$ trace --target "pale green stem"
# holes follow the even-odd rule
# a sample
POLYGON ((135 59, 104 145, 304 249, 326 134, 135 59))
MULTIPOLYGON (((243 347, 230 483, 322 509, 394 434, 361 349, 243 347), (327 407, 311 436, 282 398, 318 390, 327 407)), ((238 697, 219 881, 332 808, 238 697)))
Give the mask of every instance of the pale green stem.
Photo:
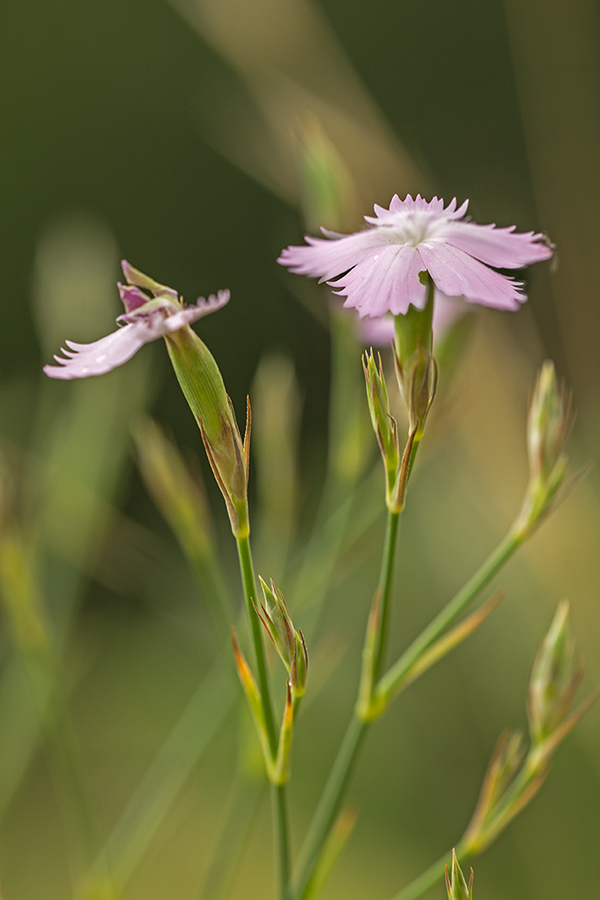
MULTIPOLYGON (((278 738, 276 733, 272 707, 268 674, 260 621, 253 604, 257 602, 256 584, 249 537, 236 537, 244 592, 254 647, 263 712, 272 759, 277 757, 278 738)), ((289 839, 287 814, 286 790, 285 785, 271 785, 275 823, 275 838, 278 866, 279 891, 281 900, 287 900, 289 887, 289 839)))
POLYGON ((378 586, 378 590, 381 591, 380 602, 380 620, 378 637, 374 660, 373 683, 377 680, 382 667, 388 638, 391 607, 390 601, 396 542, 399 523, 399 513, 387 512, 386 529, 381 567, 378 586))
POLYGON ((340 809, 344 793, 349 782, 360 747, 368 726, 368 724, 353 715, 317 807, 296 866, 297 874, 293 881, 292 896, 295 900, 303 900, 307 896, 311 878, 322 853, 326 840, 340 809))
MULTIPOLYGON (((362 741, 367 729, 367 723, 357 717, 355 712, 352 718, 311 823, 297 866, 297 874, 292 895, 297 900, 303 900, 307 895, 313 873, 323 851, 327 837, 337 817, 362 741)), ((388 512, 386 531, 378 588, 381 599, 378 640, 375 656, 375 671, 378 672, 383 659, 389 625, 390 599, 399 517, 398 513, 388 512)))

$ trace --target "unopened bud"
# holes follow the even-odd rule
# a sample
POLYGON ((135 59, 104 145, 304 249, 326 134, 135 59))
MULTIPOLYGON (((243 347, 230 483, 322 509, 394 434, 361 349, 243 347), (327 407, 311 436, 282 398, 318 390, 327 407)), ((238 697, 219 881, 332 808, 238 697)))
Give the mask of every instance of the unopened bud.
POLYGON ((519 530, 527 536, 557 502, 557 496, 565 484, 568 461, 565 451, 566 442, 573 423, 571 395, 563 383, 557 380, 553 362, 545 361, 539 373, 532 398, 528 419, 527 440, 530 476, 524 503, 517 523, 519 530))
POLYGON ((473 884, 474 875, 472 867, 471 870, 469 883, 467 883, 457 859, 454 848, 452 852, 451 877, 449 876, 447 866, 445 876, 448 900, 472 900, 473 884))
POLYGON ((296 645, 294 658, 292 664, 290 673, 291 679, 292 693, 294 697, 301 697, 306 691, 309 661, 307 648, 304 636, 300 629, 295 634, 295 641, 296 645))
POLYGON ((571 394, 562 382, 558 381, 552 361, 546 359, 539 373, 530 407, 528 422, 528 451, 531 476, 543 482, 551 484, 564 470, 566 463, 566 457, 564 453, 565 444, 572 425, 571 394))
POLYGON ((271 580, 270 588, 259 575, 261 586, 264 598, 264 603, 257 611, 263 624, 290 676, 292 692, 295 697, 302 696, 306 689, 308 666, 308 654, 304 637, 301 631, 295 631, 289 612, 282 593, 271 580))
POLYGON ((368 404, 372 423, 387 472, 395 476, 399 461, 399 455, 398 432, 396 420, 391 416, 387 388, 380 355, 377 366, 372 349, 369 354, 364 354, 362 359, 366 385, 368 404))
POLYGON ((528 713, 531 736, 534 743, 541 743, 566 717, 581 679, 582 671, 575 663, 574 643, 569 632, 569 604, 564 600, 559 606, 549 630, 535 658, 529 682, 528 699, 528 713))
POLYGON ((292 621, 283 596, 271 579, 271 587, 267 586, 264 580, 259 576, 264 599, 264 603, 258 611, 262 622, 287 670, 290 671, 296 649, 295 636, 292 621))
POLYGON ((518 731, 511 732, 505 731, 500 737, 493 751, 484 779, 474 814, 460 843, 470 853, 479 853, 492 841, 495 834, 492 828, 498 808, 503 797, 519 771, 525 755, 525 747, 522 734, 518 731))

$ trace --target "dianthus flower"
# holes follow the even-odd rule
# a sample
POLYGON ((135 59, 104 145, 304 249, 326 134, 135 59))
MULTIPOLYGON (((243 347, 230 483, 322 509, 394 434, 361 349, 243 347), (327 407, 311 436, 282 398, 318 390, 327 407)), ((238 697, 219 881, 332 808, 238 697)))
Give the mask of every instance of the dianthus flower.
POLYGON ((379 317, 389 312, 395 315, 406 314, 410 304, 422 310, 426 302, 426 287, 418 275, 424 271, 428 272, 437 290, 451 297, 463 297, 468 302, 508 310, 517 309, 526 298, 521 284, 489 267, 517 269, 552 256, 553 248, 540 232, 516 233, 515 226, 497 229, 495 225, 480 226, 464 219, 468 204, 466 200, 458 209, 456 198, 444 209, 444 201, 435 197, 428 202, 419 195, 401 200, 395 194, 388 209, 375 205, 375 217, 364 217, 370 227, 349 236, 322 229, 326 239, 306 237, 307 246, 291 246, 284 250, 277 261, 295 273, 319 278, 340 289, 336 292, 347 298, 343 306, 355 308, 360 316, 379 317))
POLYGON ((128 361, 144 344, 162 337, 167 337, 184 328, 194 321, 223 307, 230 299, 229 290, 221 290, 207 299, 200 297, 194 305, 185 307, 175 290, 157 282, 132 267, 127 261, 122 261, 122 268, 127 284, 117 284, 126 312, 117 318, 117 323, 125 323, 114 332, 90 344, 81 344, 66 340, 67 349, 62 349, 65 358, 55 355, 58 366, 46 365, 43 370, 50 378, 65 379, 75 379, 104 374, 128 361))

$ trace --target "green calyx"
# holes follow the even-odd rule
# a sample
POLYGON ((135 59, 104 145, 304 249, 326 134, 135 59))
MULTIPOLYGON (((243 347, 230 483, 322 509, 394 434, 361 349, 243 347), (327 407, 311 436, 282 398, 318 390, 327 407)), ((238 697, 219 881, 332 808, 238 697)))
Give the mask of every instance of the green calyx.
POLYGON ((186 326, 164 337, 175 373, 185 397, 198 423, 211 468, 225 499, 233 533, 237 537, 245 537, 249 532, 247 501, 250 411, 248 406, 246 436, 242 441, 232 404, 227 394, 219 368, 210 351, 190 327, 186 326))

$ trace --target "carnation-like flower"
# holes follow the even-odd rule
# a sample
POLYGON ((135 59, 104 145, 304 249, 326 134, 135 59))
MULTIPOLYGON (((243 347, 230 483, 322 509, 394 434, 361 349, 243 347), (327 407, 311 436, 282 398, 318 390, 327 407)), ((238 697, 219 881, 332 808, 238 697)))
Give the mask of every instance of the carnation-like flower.
MULTIPOLYGON (((434 340, 439 340, 444 337, 456 322, 468 313, 472 308, 463 297, 449 297, 435 289, 432 328, 434 340)), ((357 331, 359 340, 367 346, 389 346, 395 339, 395 326, 394 319, 389 313, 379 318, 365 317, 357 321, 357 331)))
POLYGON ((515 310, 526 298, 522 284, 490 267, 516 269, 550 258, 554 249, 541 233, 515 233, 515 227, 497 228, 494 224, 482 226, 465 220, 468 200, 458 208, 456 198, 444 209, 444 201, 435 197, 428 202, 419 195, 401 200, 395 194, 388 209, 375 205, 375 217, 364 217, 370 227, 349 236, 322 229, 326 239, 306 236, 307 246, 291 246, 284 250, 277 261, 296 273, 319 278, 338 288, 337 293, 346 297, 345 306, 356 308, 360 316, 378 317, 390 312, 395 315, 406 314, 410 304, 422 310, 426 302, 426 288, 418 273, 428 272, 436 288, 449 297, 463 297, 468 302, 506 310, 515 310))
POLYGON ((67 349, 61 349, 65 357, 54 356, 59 366, 45 365, 43 371, 51 378, 72 379, 104 374, 128 361, 144 344, 176 332, 198 319, 223 307, 230 299, 229 290, 221 290, 207 299, 200 297, 194 305, 186 307, 174 289, 160 284, 132 267, 127 261, 122 261, 122 268, 127 284, 117 284, 126 312, 117 318, 117 323, 124 323, 114 332, 90 344, 81 344, 66 340, 67 349))

